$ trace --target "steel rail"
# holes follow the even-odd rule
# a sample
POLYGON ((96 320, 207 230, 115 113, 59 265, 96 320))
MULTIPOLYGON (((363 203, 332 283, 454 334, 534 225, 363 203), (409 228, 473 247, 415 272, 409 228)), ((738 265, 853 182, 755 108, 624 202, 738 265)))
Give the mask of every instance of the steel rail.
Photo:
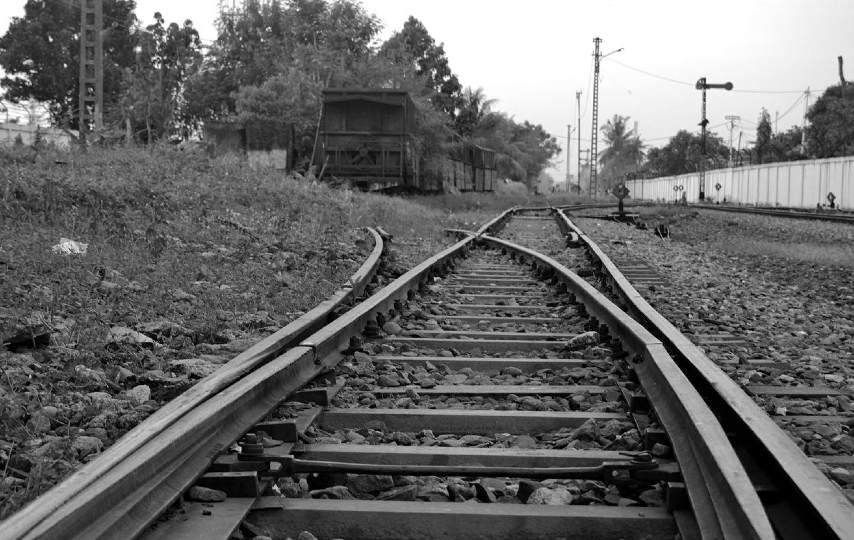
POLYGON ((507 241, 484 235, 479 238, 488 245, 504 250, 530 263, 539 270, 548 272, 585 306, 588 313, 606 326, 611 334, 619 338, 624 349, 641 352, 633 359, 633 366, 662 424, 669 434, 674 452, 680 465, 694 513, 702 538, 751 539, 774 539, 775 535, 758 496, 742 464, 712 412, 667 352, 663 344, 642 326, 591 285, 562 265, 547 256, 507 241))
POLYGON ((700 209, 736 213, 742 213, 780 217, 834 222, 843 223, 854 224, 854 214, 815 212, 804 210, 765 208, 733 207, 713 205, 693 204, 689 207, 700 209))
MULTIPOLYGON (((326 364, 320 361, 319 349, 311 344, 318 332, 331 342, 349 344, 349 338, 359 335, 365 321, 383 310, 393 310, 395 301, 405 298, 426 281, 432 271, 445 268, 450 260, 465 253, 474 237, 470 236, 420 264, 336 320, 340 335, 331 338, 321 330, 338 307, 355 299, 367 286, 378 266, 383 244, 380 234, 370 229, 376 243, 372 254, 341 291, 299 319, 239 355, 213 374, 159 410, 96 460, 83 468, 5 522, 0 538, 124 539, 138 536, 201 475, 217 455, 280 402, 336 361, 338 349, 326 350, 326 364), (302 345, 296 345, 302 339, 308 340, 302 345)), ((511 208, 481 227, 478 234, 499 227, 513 214, 511 208)))
POLYGON ((777 497, 786 496, 788 501, 772 501, 769 514, 781 538, 852 538, 854 534, 854 507, 844 494, 826 478, 792 440, 729 376, 724 373, 694 344, 646 301, 598 245, 578 228, 561 209, 555 214, 562 231, 575 233, 593 256, 601 264, 613 290, 628 306, 628 311, 664 343, 672 353, 676 362, 722 420, 727 430, 734 430, 753 464, 748 470, 754 470, 761 465, 765 473, 761 475, 761 482, 775 486, 777 497))
MULTIPOLYGON (((375 246, 360 268, 350 277, 345 286, 310 311, 236 356, 216 371, 161 408, 129 432, 101 455, 5 521, 0 532, 0 538, 48 538, 95 537, 76 535, 74 531, 87 526, 87 522, 108 507, 115 500, 98 494, 99 488, 112 495, 153 489, 151 481, 158 471, 159 463, 138 463, 141 453, 175 429, 182 429, 191 414, 250 373, 258 369, 327 323, 339 308, 351 303, 361 296, 376 272, 384 246, 381 236, 375 229, 367 228, 375 246), (119 481, 121 485, 104 488, 104 479, 119 481), (128 464, 135 465, 131 470, 126 470, 128 464)), ((132 517, 141 522, 157 515, 147 509, 142 517, 132 517)), ((129 537, 127 532, 116 537, 129 537)), ((203 468, 193 474, 198 475, 203 468)))

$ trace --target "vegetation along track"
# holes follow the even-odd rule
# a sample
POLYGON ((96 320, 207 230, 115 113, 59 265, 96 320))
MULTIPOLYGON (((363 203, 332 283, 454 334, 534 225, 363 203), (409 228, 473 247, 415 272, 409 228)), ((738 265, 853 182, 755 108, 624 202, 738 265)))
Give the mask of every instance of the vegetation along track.
POLYGON ((816 211, 811 211, 802 209, 790 208, 752 207, 747 206, 743 207, 738 207, 722 205, 700 204, 692 204, 691 206, 695 208, 727 212, 756 214, 790 218, 836 222, 843 223, 854 224, 854 213, 830 210, 816 211))
MULTIPOLYGON (((774 538, 775 534, 749 475, 712 412, 659 340, 592 286, 548 256, 486 233, 545 223, 541 216, 510 211, 413 269, 319 330, 317 322, 289 338, 269 339, 235 359, 217 382, 204 381, 130 433, 127 439, 4 524, 3 537, 124 538, 230 538, 233 532, 284 538, 309 529, 322 538, 672 538, 678 532, 688 538, 774 538), (220 503, 197 502, 169 512, 164 522, 148 525, 193 484, 224 489, 230 496, 220 503), (216 454, 237 440, 236 452, 216 454)), ((219 494, 193 488, 188 497, 201 499, 219 494)), ((367 263, 356 282, 362 287, 374 263, 367 263)), ((819 524, 832 532, 845 523, 819 524)))

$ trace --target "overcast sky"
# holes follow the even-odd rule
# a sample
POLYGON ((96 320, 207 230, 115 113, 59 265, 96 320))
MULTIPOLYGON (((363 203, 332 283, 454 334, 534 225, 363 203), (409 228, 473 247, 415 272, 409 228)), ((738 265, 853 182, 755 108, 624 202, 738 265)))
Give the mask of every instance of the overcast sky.
MULTIPOLYGON (((494 107, 522 120, 542 124, 566 148, 566 124, 577 125, 575 92, 581 90, 581 148, 588 148, 591 135, 593 37, 602 37, 602 54, 624 48, 601 62, 599 124, 617 114, 631 117, 648 146, 661 146, 680 129, 696 130, 700 117, 700 93, 692 85, 703 75, 712 83, 732 81, 735 91, 710 90, 707 113, 712 129, 728 141, 729 131, 725 115, 740 115, 744 143, 752 141, 761 107, 780 115, 778 127, 781 131, 802 122, 806 87, 812 89, 811 102, 829 85, 838 83, 837 56, 845 57, 847 79, 854 80, 854 0, 612 0, 565 1, 553 0, 362 0, 362 4, 384 22, 383 38, 401 27, 410 14, 421 20, 435 40, 444 44, 452 68, 464 86, 482 87, 488 97, 499 100, 494 107)), ((137 0, 137 16, 147 25, 157 10, 170 22, 192 19, 204 41, 216 38, 213 22, 217 15, 217 0, 137 0)), ((0 28, 4 33, 10 17, 23 15, 24 0, 0 0, 0 28)), ((565 155, 560 155, 553 175, 560 181, 565 174, 565 155)), ((577 133, 573 133, 570 161, 575 174, 577 133)))

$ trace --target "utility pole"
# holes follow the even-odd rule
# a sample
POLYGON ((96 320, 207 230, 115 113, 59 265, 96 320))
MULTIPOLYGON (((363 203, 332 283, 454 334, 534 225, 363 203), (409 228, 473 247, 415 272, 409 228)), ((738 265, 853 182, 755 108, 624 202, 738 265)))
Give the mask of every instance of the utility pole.
POLYGON ((730 122, 729 131, 730 131, 729 144, 729 167, 732 168, 733 167, 734 159, 733 134, 734 129, 736 121, 740 121, 740 116, 734 115, 728 115, 724 118, 730 122))
POLYGON ((571 163, 570 159, 571 147, 571 125, 567 123, 567 135, 566 158, 566 191, 570 191, 570 184, 571 176, 570 171, 571 163))
POLYGON ((595 199, 596 195, 598 170, 597 164, 598 154, 598 117, 599 99, 598 95, 600 64, 601 59, 623 50, 623 48, 618 49, 604 55, 600 54, 600 48, 601 38, 594 37, 594 64, 593 97, 592 130, 590 156, 591 156, 590 181, 590 193, 595 199))
POLYGON ((581 122, 580 99, 582 92, 580 91, 576 91, 577 111, 577 136, 578 140, 577 143, 577 176, 578 180, 579 190, 580 192, 581 186, 581 122))
POLYGON ((731 82, 720 84, 715 84, 707 83, 706 78, 702 76, 695 85, 695 88, 702 91, 702 97, 701 120, 699 124, 701 127, 701 158, 699 176, 699 200, 702 201, 705 199, 705 170, 706 140, 706 128, 708 121, 706 114, 706 89, 719 89, 732 90, 733 86, 731 82))
POLYGON ((90 122, 95 130, 101 130, 103 126, 103 11, 102 0, 81 0, 80 64, 79 69, 79 130, 81 144, 85 144, 86 133, 90 128, 90 122))
POLYGON ((774 131, 774 133, 775 135, 778 131, 778 127, 779 111, 775 111, 774 131))
MULTIPOLYGON (((594 67, 593 94, 592 131, 591 142, 591 156, 597 156, 598 128, 598 92, 600 64, 600 48, 601 38, 594 37, 594 67)), ((596 196, 597 172, 595 166, 590 169, 590 194, 594 199, 596 196)))
POLYGON ((801 146, 805 154, 806 151, 806 134, 805 132, 807 116, 809 108, 810 88, 808 87, 805 92, 805 102, 803 115, 802 120, 802 135, 801 146))

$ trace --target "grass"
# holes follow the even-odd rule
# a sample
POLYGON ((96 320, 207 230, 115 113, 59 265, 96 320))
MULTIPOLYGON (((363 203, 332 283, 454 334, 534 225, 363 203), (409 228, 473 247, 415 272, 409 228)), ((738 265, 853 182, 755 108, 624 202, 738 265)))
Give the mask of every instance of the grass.
POLYGON ((508 205, 501 197, 466 196, 462 202, 440 197, 395 198, 336 189, 286 178, 281 172, 251 169, 237 159, 188 155, 171 148, 93 149, 87 153, 32 152, 25 149, 0 152, 0 336, 4 339, 21 332, 50 333, 49 346, 15 352, 0 349, 0 520, 6 517, 94 456, 82 454, 70 444, 79 436, 94 436, 108 445, 194 381, 174 368, 174 360, 206 359, 213 355, 234 355, 234 349, 277 329, 330 295, 363 261, 369 249, 362 226, 381 226, 394 236, 395 255, 401 266, 410 267, 452 241, 443 234, 445 228, 475 228, 508 205), (160 345, 154 348, 110 343, 108 335, 112 325, 133 328, 164 319, 179 329, 155 336, 160 345), (89 244, 86 255, 57 256, 50 249, 63 237, 89 244), (143 382, 151 388, 153 399, 140 406, 126 406, 127 390, 143 382), (120 404, 107 411, 89 393, 106 392, 120 404))

